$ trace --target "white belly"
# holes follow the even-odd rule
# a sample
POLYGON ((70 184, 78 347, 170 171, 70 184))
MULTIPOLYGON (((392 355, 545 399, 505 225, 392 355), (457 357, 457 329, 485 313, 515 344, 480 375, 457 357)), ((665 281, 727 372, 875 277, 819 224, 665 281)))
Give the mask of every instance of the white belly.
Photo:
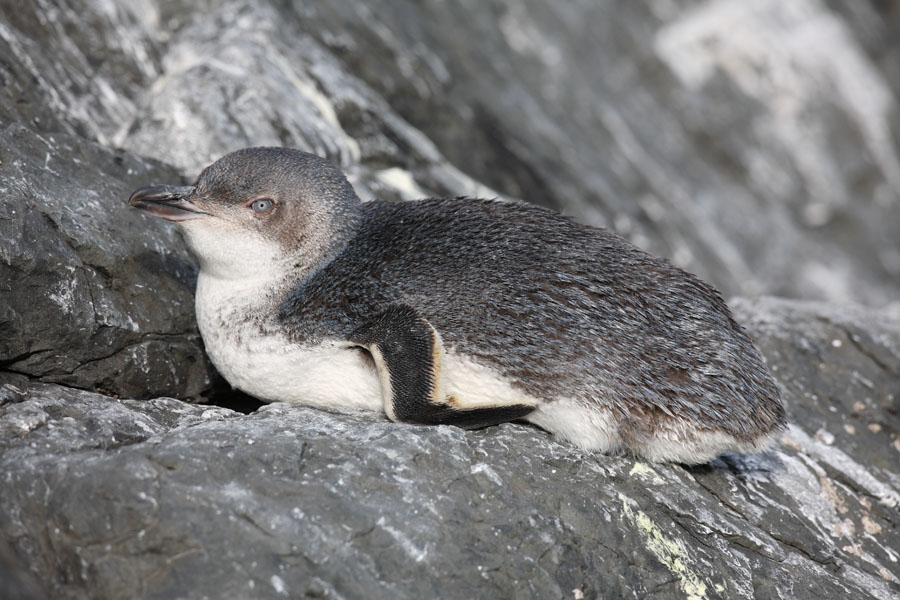
POLYGON ((215 366, 231 385, 264 401, 294 402, 341 409, 357 409, 382 410, 380 383, 374 368, 367 363, 361 352, 338 341, 328 341, 315 345, 290 344, 284 337, 277 335, 262 336, 236 343, 227 337, 206 334, 204 338, 208 354, 215 366))
POLYGON ((359 351, 338 340, 326 340, 319 344, 292 343, 278 329, 279 325, 271 322, 261 326, 258 318, 278 310, 270 301, 271 282, 264 276, 261 282, 239 282, 214 278, 202 270, 198 278, 196 298, 196 317, 207 353, 217 369, 231 385, 263 401, 295 402, 340 409, 382 410, 380 383, 375 370, 359 351))

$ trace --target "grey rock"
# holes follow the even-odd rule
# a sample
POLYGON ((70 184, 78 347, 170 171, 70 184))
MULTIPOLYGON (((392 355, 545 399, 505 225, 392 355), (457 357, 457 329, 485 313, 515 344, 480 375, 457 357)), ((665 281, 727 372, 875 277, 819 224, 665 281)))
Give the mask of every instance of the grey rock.
POLYGON ((150 401, 118 400, 86 392, 9 377, 0 388, 0 534, 11 542, 50 596, 72 598, 324 597, 329 598, 573 598, 577 589, 587 598, 630 597, 687 598, 893 598, 900 593, 897 516, 900 493, 900 421, 896 409, 900 377, 900 314, 767 299, 734 305, 775 368, 795 422, 776 451, 760 456, 728 455, 701 468, 645 464, 632 459, 583 453, 530 426, 511 424, 476 431, 395 424, 369 415, 335 414, 300 406, 271 404, 249 415, 162 398, 150 401))
POLYGON ((144 94, 146 82, 158 76, 160 43, 167 35, 159 27, 156 4, 152 1, 83 3, 62 0, 24 5, 5 0, 0 3, 0 83, 0 124, 19 123, 41 134, 71 133, 108 145, 122 124, 135 110, 134 99, 144 94))
POLYGON ((180 27, 165 46, 158 80, 153 83, 153 93, 141 100, 139 107, 116 141, 132 151, 164 160, 195 176, 200 170, 226 153, 246 146, 287 146, 301 148, 330 158, 350 170, 361 195, 405 199, 430 195, 499 195, 489 188, 470 179, 443 158, 430 140, 402 119, 381 96, 377 94, 305 30, 296 15, 269 4, 249 6, 241 2, 227 2, 204 10, 168 5, 180 27))
POLYGON ((0 358, 2 369, 85 389, 103 390, 110 394, 138 397, 163 395, 196 396, 209 387, 212 376, 192 317, 192 294, 196 268, 177 233, 135 213, 124 200, 133 188, 150 177, 178 177, 171 168, 106 148, 71 134, 61 133, 43 135, 16 123, 0 129, 0 194, 5 199, 0 206, 0 358))
MULTIPOLYGON (((120 139, 127 148, 174 163, 192 174, 225 152, 251 144, 282 144, 322 153, 358 171, 360 180, 380 181, 387 168, 407 170, 418 188, 435 193, 472 193, 447 178, 448 164, 504 194, 566 211, 585 222, 608 225, 650 251, 670 257, 730 294, 773 293, 791 297, 886 304, 900 292, 900 254, 893 236, 900 221, 900 171, 895 124, 900 121, 890 62, 867 55, 839 14, 815 0, 797 0, 788 7, 777 1, 655 4, 610 1, 552 7, 538 0, 455 3, 342 0, 334 2, 253 5, 232 1, 199 9, 172 2, 162 12, 179 27, 161 49, 160 75, 120 139)), ((874 52, 891 44, 889 36, 865 38, 874 52)))
POLYGON ((672 258, 730 293, 766 291, 801 297, 856 299, 880 305, 898 296, 900 257, 893 235, 900 221, 896 187, 896 94, 889 85, 892 60, 877 53, 892 44, 874 4, 838 11, 807 0, 793 12, 770 2, 751 11, 738 2, 672 5, 666 10, 613 2, 551 9, 525 0, 473 5, 369 2, 289 3, 104 3, 76 6, 63 2, 7 8, 0 26, 3 60, 0 116, 4 129, 0 185, 5 195, 2 278, 0 365, 35 377, 126 396, 205 394, 212 376, 200 353, 190 311, 191 260, 172 231, 123 212, 118 202, 140 183, 177 180, 173 171, 129 154, 103 149, 112 144, 174 163, 188 178, 221 153, 251 144, 286 144, 316 151, 343 163, 363 197, 409 198, 431 194, 498 195, 493 189, 564 210, 587 222, 608 224, 644 247, 672 258), (759 79, 749 67, 766 34, 774 37, 759 79), (778 78, 796 64, 811 71, 808 78, 778 78), (783 46, 799 30, 820 43, 783 46), (729 34, 741 17, 754 23, 739 36, 729 34), (100 222, 88 207, 94 195, 103 208, 100 222), (816 53, 826 43, 834 59, 816 53), (810 28, 798 15, 816 16, 810 28))
POLYGON ((13 551, 5 539, 0 539, 0 579, 3 583, 4 589, 4 598, 8 600, 38 600, 44 597, 42 587, 37 582, 22 559, 13 551))
POLYGON ((900 292, 900 255, 894 234, 900 222, 897 80, 898 66, 891 27, 897 17, 884 3, 795 0, 642 3, 609 1, 550 6, 538 0, 448 3, 375 0, 312 2, 178 2, 100 3, 76 8, 61 0, 51 11, 32 5, 5 11, 0 40, 7 62, 0 119, 21 122, 42 132, 64 130, 170 162, 191 178, 215 157, 247 145, 288 145, 325 154, 351 169, 362 194, 404 198, 422 194, 505 194, 561 209, 589 223, 609 225, 643 247, 703 276, 729 295, 767 293, 793 297, 885 305, 900 292))
POLYGON ((893 598, 900 595, 897 515, 900 484, 900 318, 895 307, 877 310, 769 299, 733 303, 781 383, 794 424, 777 450, 765 456, 726 456, 705 467, 651 466, 625 458, 583 454, 532 427, 514 424, 479 431, 403 426, 366 415, 342 415, 278 404, 247 414, 175 400, 215 393, 192 316, 193 264, 175 230, 125 207, 130 190, 153 181, 184 182, 224 152, 246 145, 285 144, 322 153, 341 163, 362 195, 402 199, 432 194, 509 195, 561 209, 588 223, 604 224, 710 280, 728 294, 757 292, 884 305, 900 292, 897 77, 893 11, 887 3, 802 0, 544 3, 533 0, 434 2, 339 0, 332 2, 0 2, 0 511, 0 576, 6 596, 80 598, 326 597, 335 598, 657 597, 662 598, 893 598))

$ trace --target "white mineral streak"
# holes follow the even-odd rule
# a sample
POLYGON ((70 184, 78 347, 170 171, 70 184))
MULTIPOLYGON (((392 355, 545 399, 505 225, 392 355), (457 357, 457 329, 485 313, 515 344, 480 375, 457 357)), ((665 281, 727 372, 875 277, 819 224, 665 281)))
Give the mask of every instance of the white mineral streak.
POLYGON ((393 537, 398 543, 405 553, 417 563, 421 562, 427 557, 428 553, 427 545, 422 548, 417 547, 410 538, 402 531, 387 524, 386 518, 382 516, 378 520, 376 524, 393 537))
POLYGON ((404 200, 413 200, 427 197, 430 195, 418 185, 409 171, 398 167, 393 167, 379 171, 375 174, 379 181, 385 185, 397 191, 404 200))

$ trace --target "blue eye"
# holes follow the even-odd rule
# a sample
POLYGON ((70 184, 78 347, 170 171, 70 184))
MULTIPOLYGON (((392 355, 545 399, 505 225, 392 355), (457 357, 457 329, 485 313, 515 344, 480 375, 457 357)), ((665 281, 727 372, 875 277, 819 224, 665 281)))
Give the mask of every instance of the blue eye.
POLYGON ((251 210, 258 214, 266 214, 272 211, 274 207, 274 203, 272 199, 268 198, 259 198, 251 203, 250 206, 251 210))

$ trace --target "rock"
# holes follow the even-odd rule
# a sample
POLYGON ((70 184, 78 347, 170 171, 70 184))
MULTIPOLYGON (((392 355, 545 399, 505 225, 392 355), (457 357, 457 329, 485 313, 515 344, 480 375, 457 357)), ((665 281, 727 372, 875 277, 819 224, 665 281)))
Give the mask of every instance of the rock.
POLYGON ((234 1, 205 12, 181 7, 175 18, 181 26, 165 47, 161 67, 162 73, 118 139, 127 149, 174 164, 193 176, 227 152, 253 145, 295 146, 325 156, 351 170, 351 176, 363 197, 418 198, 434 194, 495 196, 499 193, 470 179, 443 158, 432 142, 403 120, 384 99, 356 77, 331 52, 300 28, 296 15, 287 15, 276 5, 263 4, 252 7, 234 1))
POLYGON ((155 76, 154 44, 136 31, 151 22, 111 3, 80 10, 59 2, 57 7, 31 5, 3 11, 0 25, 0 194, 4 199, 0 214, 0 368, 46 381, 123 396, 150 397, 161 395, 197 396, 209 389, 212 378, 192 316, 192 292, 196 268, 177 232, 136 214, 125 203, 131 191, 151 178, 178 181, 181 175, 171 167, 107 147, 121 120, 136 110, 128 95, 138 95, 147 79, 155 76))
MULTIPOLYGON (((794 303, 773 299, 766 299, 753 303, 743 299, 734 304, 736 317, 753 333, 779 383, 795 400, 788 400, 791 418, 825 445, 843 449, 863 466, 857 468, 878 478, 893 481, 900 465, 900 324, 900 307, 875 313, 853 306, 839 307, 818 303, 794 303)), ((886 494, 870 488, 869 493, 879 501, 886 494)))
POLYGON ((4 597, 9 600, 38 600, 45 597, 41 587, 29 572, 28 567, 10 547, 4 539, 0 539, 0 579, 4 585, 4 597))
POLYGON ((401 425, 363 414, 340 415, 300 406, 272 404, 248 415, 161 398, 150 401, 118 400, 87 392, 9 377, 0 388, 0 515, 0 534, 11 540, 49 596, 115 598, 291 597, 410 598, 579 597, 645 596, 688 598, 894 598, 900 591, 898 508, 900 338, 900 314, 767 299, 735 305, 776 371, 794 422, 777 450, 761 456, 727 455, 705 467, 651 465, 626 458, 583 453, 531 426, 510 424, 478 431, 401 425))
POLYGON ((177 232, 142 216, 125 203, 131 190, 149 178, 179 179, 173 170, 65 133, 42 135, 14 123, 1 131, 0 195, 9 200, 0 205, 0 360, 3 369, 71 386, 125 396, 142 397, 176 394, 183 398, 197 396, 210 385, 212 374, 203 353, 192 311, 196 268, 177 232))
POLYGON ((585 221, 609 224, 639 244, 689 267, 729 293, 767 291, 796 296, 887 303, 900 291, 900 256, 893 241, 898 216, 896 143, 889 133, 897 108, 888 80, 893 61, 869 58, 891 39, 865 23, 879 22, 875 5, 844 11, 848 25, 826 6, 806 0, 790 11, 768 1, 753 9, 733 0, 676 11, 632 5, 608 19, 612 4, 550 10, 532 0, 508 0, 493 6, 344 1, 296 7, 281 3, 228 2, 200 7, 192 3, 97 4, 76 9, 62 2, 52 11, 28 6, 0 20, 0 48, 4 49, 0 191, 10 199, 2 209, 0 288, 0 364, 4 369, 76 387, 133 397, 209 395, 213 376, 199 349, 189 295, 195 268, 173 229, 129 212, 123 201, 138 184, 184 180, 173 169, 134 155, 152 156, 174 164, 188 178, 226 151, 252 144, 288 144, 319 152, 343 163, 363 197, 411 198, 432 194, 498 195, 490 188, 567 211, 585 221), (797 31, 829 45, 837 59, 823 58, 812 44, 787 43, 797 31), (767 48, 761 78, 750 67, 759 47, 767 48), (810 70, 809 78, 779 77, 798 65, 810 70), (731 36, 736 22, 755 26, 731 36), (136 154, 108 148, 120 144, 136 154))
MULTIPOLYGON (((513 0, 482 4, 342 0, 299 5, 226 3, 202 10, 175 2, 167 4, 161 18, 178 26, 161 50, 160 74, 150 95, 138 100, 132 123, 119 139, 129 149, 176 164, 192 176, 224 152, 251 144, 285 144, 319 152, 356 169, 360 181, 391 182, 372 193, 408 196, 420 191, 442 194, 472 193, 472 186, 446 181, 448 163, 501 193, 565 211, 585 222, 608 225, 654 253, 665 255, 716 284, 727 294, 768 294, 882 305, 899 296, 900 254, 894 242, 900 203, 900 166, 894 124, 900 122, 891 62, 870 58, 854 37, 854 29, 818 0, 747 2, 599 3, 552 8, 537 0, 513 0)), ((867 33, 866 43, 875 50, 893 42, 867 33)))
POLYGON ((7 6, 0 18, 0 113, 0 124, 19 123, 42 135, 68 133, 109 145, 123 122, 135 113, 134 99, 146 94, 146 83, 158 76, 159 51, 166 33, 159 22, 158 11, 153 2, 128 3, 122 2, 92 3, 85 5, 56 0, 43 5, 7 6))
POLYGON ((573 4, 552 8, 537 0, 505 0, 494 3, 430 3, 358 0, 308 3, 174 2, 104 3, 74 10, 62 1, 56 11, 26 7, 0 29, 0 48, 8 59, 0 117, 44 132, 64 130, 172 163, 190 178, 226 151, 253 144, 285 144, 325 154, 349 168, 362 195, 405 198, 428 194, 504 194, 564 210, 585 222, 608 225, 654 253, 665 255, 714 283, 728 295, 768 293, 791 297, 885 305, 900 293, 900 254, 894 242, 900 203, 897 61, 890 52, 892 13, 878 2, 762 1, 573 4))
POLYGON ((121 120, 136 110, 128 95, 138 95, 147 79, 155 76, 154 45, 142 28, 150 23, 126 8, 106 4, 79 11, 62 3, 53 9, 34 6, 4 12, 0 22, 0 96, 0 194, 4 199, 0 212, 0 369, 48 381, 115 395, 146 398, 161 395, 196 397, 208 391, 215 376, 206 360, 192 314, 195 265, 178 233, 136 213, 126 205, 129 192, 151 179, 180 180, 180 174, 170 166, 107 147, 121 120))
MULTIPOLYGON (((793 423, 778 449, 764 456, 726 456, 704 467, 661 466, 580 452, 529 426, 513 424, 478 431, 402 426, 371 415, 339 415, 298 406, 271 405, 250 414, 182 401, 218 394, 193 319, 194 264, 175 229, 126 207, 129 192, 150 182, 187 183, 208 162, 241 145, 282 144, 319 152, 341 163, 362 195, 406 199, 432 194, 507 195, 554 207, 592 224, 604 224, 709 279, 728 294, 772 294, 884 306, 900 292, 897 66, 891 27, 897 16, 881 2, 741 0, 546 4, 535 0, 443 3, 369 1, 72 3, 50 0, 0 12, 0 357, 0 576, 7 596, 27 598, 424 597, 894 598, 900 595, 897 515, 900 468, 900 318, 895 307, 879 309, 772 299, 734 301, 736 313, 759 343, 782 387, 793 423)), ((219 396, 217 402, 241 405, 239 395, 219 396)))

